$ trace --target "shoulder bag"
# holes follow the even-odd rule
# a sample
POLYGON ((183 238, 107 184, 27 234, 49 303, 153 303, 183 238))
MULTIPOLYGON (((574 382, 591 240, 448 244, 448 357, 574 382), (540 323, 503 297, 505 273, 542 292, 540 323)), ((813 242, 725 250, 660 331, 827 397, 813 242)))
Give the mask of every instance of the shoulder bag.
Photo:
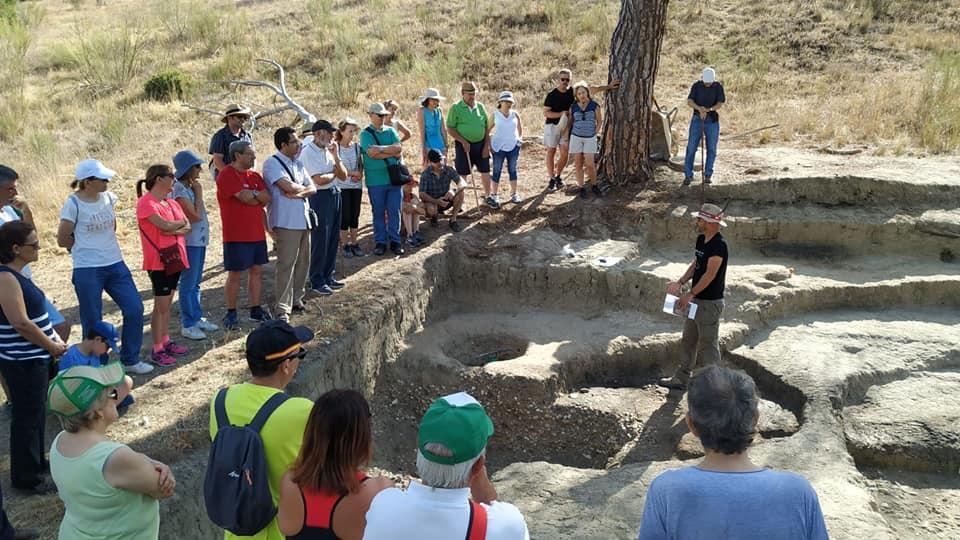
MULTIPOLYGON (((408 183, 413 179, 407 167, 401 163, 397 158, 388 157, 384 159, 387 164, 387 169, 391 185, 398 186, 402 186, 408 183), (397 161, 391 164, 391 160, 397 161)), ((365 129, 373 138, 378 146, 382 146, 374 130, 369 127, 365 129)))

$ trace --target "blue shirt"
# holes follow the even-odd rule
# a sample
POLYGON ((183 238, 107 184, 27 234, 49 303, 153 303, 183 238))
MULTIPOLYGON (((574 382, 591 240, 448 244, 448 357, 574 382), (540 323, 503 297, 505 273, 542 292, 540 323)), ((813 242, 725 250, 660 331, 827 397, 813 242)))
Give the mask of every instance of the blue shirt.
POLYGON ((185 237, 186 246, 195 247, 204 247, 208 245, 209 239, 209 226, 206 208, 204 204, 198 206, 196 200, 196 195, 192 188, 186 186, 178 180, 174 185, 172 197, 174 199, 184 198, 190 201, 201 218, 198 222, 191 222, 191 230, 185 237))
POLYGON ((571 116, 573 121, 572 128, 572 135, 580 137, 595 137, 597 133, 596 112, 598 106, 597 102, 590 100, 584 109, 581 109, 580 104, 576 101, 571 107, 571 116))
POLYGON ((100 356, 92 355, 88 356, 83 354, 76 345, 72 345, 67 351, 59 360, 59 371, 62 372, 69 368, 77 366, 86 366, 100 368, 102 365, 100 356))
POLYGON ((433 149, 443 153, 445 146, 441 129, 443 121, 442 113, 439 107, 431 111, 428 107, 423 107, 422 111, 424 122, 424 145, 429 149, 433 149))
POLYGON ((214 154, 222 154, 223 158, 224 164, 231 164, 233 157, 229 152, 229 148, 230 144, 236 141, 246 141, 252 143, 252 136, 242 128, 238 134, 233 134, 230 130, 229 126, 224 126, 212 136, 208 151, 211 156, 214 154))
POLYGON ((292 159, 278 152, 263 161, 262 175, 268 187, 272 199, 268 209, 268 222, 271 228, 279 228, 293 230, 309 230, 308 205, 307 198, 287 198, 277 183, 281 180, 289 180, 292 184, 309 188, 312 184, 312 179, 302 160, 292 159))
POLYGON ((802 539, 827 540, 828 536, 817 496, 809 482, 799 475, 766 469, 754 472, 736 473, 705 471, 694 466, 663 472, 651 484, 647 494, 639 535, 639 540, 677 539, 798 540, 802 539))

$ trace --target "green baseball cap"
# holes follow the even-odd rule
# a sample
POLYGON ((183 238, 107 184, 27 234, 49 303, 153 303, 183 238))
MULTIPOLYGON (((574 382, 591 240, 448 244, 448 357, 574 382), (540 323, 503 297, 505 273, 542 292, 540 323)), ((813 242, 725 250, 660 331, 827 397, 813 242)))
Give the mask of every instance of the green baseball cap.
POLYGON ((418 439, 419 450, 427 460, 438 464, 453 465, 465 462, 479 456, 485 447, 488 439, 494 432, 493 423, 480 403, 466 392, 460 392, 436 399, 427 410, 419 426, 418 439), (452 455, 448 456, 438 455, 427 450, 426 446, 432 443, 439 443, 451 451, 452 455))
POLYGON ((47 400, 48 410, 62 417, 71 417, 87 412, 92 405, 96 402, 104 389, 119 385, 123 381, 124 371, 120 362, 114 362, 101 367, 75 366, 67 369, 57 375, 49 385, 47 400))

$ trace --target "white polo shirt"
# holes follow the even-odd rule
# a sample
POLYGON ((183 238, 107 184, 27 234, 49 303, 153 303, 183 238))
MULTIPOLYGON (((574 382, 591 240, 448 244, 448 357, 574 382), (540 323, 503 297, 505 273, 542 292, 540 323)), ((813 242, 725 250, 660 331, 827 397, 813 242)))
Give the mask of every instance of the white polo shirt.
MULTIPOLYGON (((304 143, 299 158, 303 163, 311 178, 316 175, 325 175, 333 172, 335 167, 334 155, 325 147, 321 148, 312 140, 304 143)), ((338 186, 338 180, 335 180, 322 186, 317 186, 318 191, 327 189, 331 189, 338 186)))
MULTIPOLYGON (((470 518, 469 498, 471 489, 445 489, 428 487, 417 481, 412 481, 406 492, 396 488, 385 489, 374 497, 367 513, 363 540, 431 539, 444 540, 465 538, 470 518)), ((483 504, 487 512, 487 540, 529 540, 529 534, 523 516, 513 504, 495 501, 489 505, 483 504)))

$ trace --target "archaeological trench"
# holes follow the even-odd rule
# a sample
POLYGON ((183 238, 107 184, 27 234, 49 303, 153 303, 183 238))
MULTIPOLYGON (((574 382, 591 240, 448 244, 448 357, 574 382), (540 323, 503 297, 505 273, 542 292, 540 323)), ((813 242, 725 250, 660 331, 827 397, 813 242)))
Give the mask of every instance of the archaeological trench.
MULTIPOLYGON (((413 474, 416 422, 433 397, 464 388, 486 405, 496 427, 487 455, 501 498, 521 507, 533 538, 636 538, 646 487, 661 471, 694 463, 703 452, 684 427, 685 400, 654 385, 656 378, 675 369, 681 323, 661 310, 664 287, 690 263, 695 232, 688 212, 699 204, 700 190, 669 190, 622 198, 624 205, 574 201, 553 209, 527 229, 480 224, 456 236, 448 235, 397 262, 369 269, 363 285, 343 292, 367 298, 301 368, 291 391, 311 397, 337 385, 363 389, 373 404, 377 468, 396 474, 413 474)), ((841 160, 810 168, 799 158, 790 169, 753 155, 763 172, 707 188, 707 199, 729 203, 727 301, 721 332, 723 359, 753 375, 762 394, 761 421, 752 454, 757 463, 804 474, 817 490, 832 538, 959 538, 960 526, 960 170, 948 161, 890 160, 882 167, 841 160)), ((205 395, 181 419, 141 439, 182 440, 178 450, 159 457, 171 461, 181 482, 175 499, 162 505, 162 538, 213 538, 217 533, 205 518, 198 487, 207 454, 205 395)))

